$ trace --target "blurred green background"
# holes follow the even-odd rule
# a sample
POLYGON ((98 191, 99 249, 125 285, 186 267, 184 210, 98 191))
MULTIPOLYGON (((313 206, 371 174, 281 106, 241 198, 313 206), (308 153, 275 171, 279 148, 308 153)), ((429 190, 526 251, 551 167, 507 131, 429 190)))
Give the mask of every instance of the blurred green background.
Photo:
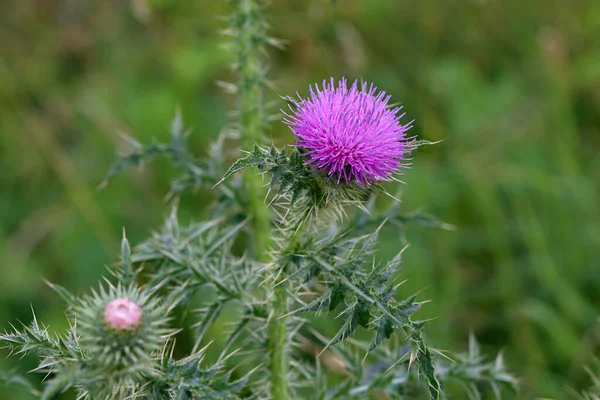
MULTIPOLYGON (((416 123, 412 132, 427 140, 445 140, 416 154, 413 168, 406 173, 402 207, 407 213, 418 208, 456 226, 453 232, 411 225, 406 236, 412 244, 404 257, 405 294, 427 287, 421 297, 433 300, 420 316, 438 318, 428 326, 428 341, 439 349, 464 350, 471 331, 490 355, 503 350, 509 368, 522 379, 522 399, 545 398, 568 399, 567 389, 584 387, 590 383, 584 368, 600 350, 600 272, 600 0, 339 0, 335 7, 327 0, 273 0, 268 14, 273 36, 287 40, 287 50, 270 49, 269 74, 276 86, 266 96, 273 100, 296 91, 306 94, 308 84, 330 77, 365 78, 392 94, 416 123)), ((224 93, 214 82, 232 79, 230 55, 223 48, 223 17, 231 12, 228 2, 199 0, 2 0, 0 16, 0 327, 17 320, 30 321, 32 304, 39 318, 56 330, 66 326, 62 302, 44 285, 42 277, 79 292, 96 283, 118 256, 120 230, 124 225, 134 245, 160 226, 168 208, 164 201, 172 171, 166 163, 154 163, 142 171, 122 175, 102 191, 96 188, 115 159, 115 149, 127 150, 120 135, 127 132, 141 141, 168 140, 168 127, 177 107, 181 109, 186 125, 193 127, 192 148, 199 155, 228 123, 228 111, 235 107, 235 98, 224 93)), ((200 217, 209 200, 204 193, 184 196, 182 215, 200 217)), ((291 141, 291 135, 281 122, 273 122, 269 133, 279 145, 291 141)), ((0 370, 33 368, 32 361, 1 358, 0 370)), ((32 398, 17 390, 0 388, 0 398, 21 400, 32 398)), ((398 252, 397 238, 389 231, 382 256, 398 252)), ((284 106, 279 100, 272 111, 284 106)))

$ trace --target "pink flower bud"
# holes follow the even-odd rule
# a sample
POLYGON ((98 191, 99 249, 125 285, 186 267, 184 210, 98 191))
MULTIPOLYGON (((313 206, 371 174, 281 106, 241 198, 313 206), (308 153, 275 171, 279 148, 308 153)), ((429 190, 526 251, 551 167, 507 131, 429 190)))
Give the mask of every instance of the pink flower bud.
POLYGON ((140 321, 142 316, 142 310, 137 304, 126 298, 118 298, 109 302, 106 306, 104 312, 104 318, 107 324, 113 329, 130 330, 136 327, 140 321))

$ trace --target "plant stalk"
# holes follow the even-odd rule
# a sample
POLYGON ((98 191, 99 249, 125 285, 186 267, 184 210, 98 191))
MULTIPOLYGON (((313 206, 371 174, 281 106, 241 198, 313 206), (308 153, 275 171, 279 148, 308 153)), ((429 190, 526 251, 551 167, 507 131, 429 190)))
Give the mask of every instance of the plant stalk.
MULTIPOLYGON (((263 138, 263 120, 262 91, 263 79, 261 63, 261 47, 265 34, 264 22, 262 18, 262 8, 259 0, 239 0, 239 9, 237 21, 239 28, 238 66, 240 75, 239 89, 241 100, 241 134, 245 148, 252 149, 256 143, 260 143, 263 138)), ((264 200, 266 193, 261 176, 252 171, 248 170, 245 177, 250 212, 253 217, 252 221, 253 229, 253 248, 256 259, 265 261, 271 238, 270 231, 270 219, 264 200)))
MULTIPOLYGON (((237 17, 234 23, 238 23, 238 65, 240 76, 239 90, 241 98, 241 130, 244 148, 251 149, 263 140, 263 122, 262 89, 264 81, 261 63, 261 48, 266 38, 262 9, 261 0, 239 0, 237 17)), ((271 398, 279 400, 288 400, 286 353, 287 336, 285 319, 281 317, 286 315, 288 303, 285 284, 278 280, 274 284, 268 329, 269 335, 268 344, 271 398)), ((248 169, 245 176, 246 186, 253 228, 253 247, 255 258, 260 261, 268 261, 268 250, 271 243, 271 235, 270 216, 264 202, 266 193, 261 176, 248 169)))
POLYGON ((287 340, 286 323, 285 319, 281 317, 287 313, 288 299, 286 287, 286 283, 281 282, 279 278, 273 291, 273 300, 271 304, 272 310, 272 315, 270 316, 268 328, 269 332, 269 343, 268 341, 270 379, 271 389, 271 398, 279 400, 289 400, 287 388, 287 369, 286 352, 287 340))

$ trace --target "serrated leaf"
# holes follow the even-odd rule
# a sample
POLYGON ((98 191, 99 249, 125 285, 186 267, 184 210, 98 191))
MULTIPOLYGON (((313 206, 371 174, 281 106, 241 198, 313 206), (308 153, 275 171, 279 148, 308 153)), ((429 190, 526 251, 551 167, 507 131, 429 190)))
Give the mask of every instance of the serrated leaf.
POLYGON ((294 311, 295 314, 306 312, 317 312, 323 309, 328 307, 330 303, 330 297, 329 293, 325 293, 327 294, 322 295, 305 306, 301 307, 294 311))
POLYGON ((337 284, 332 286, 330 290, 330 295, 329 310, 332 311, 336 309, 344 301, 346 294, 346 287, 340 284, 337 284))
POLYGON ((378 347, 384 340, 390 338, 394 331, 394 324, 387 317, 383 316, 375 322, 375 327, 376 333, 369 347, 369 351, 371 351, 378 347))

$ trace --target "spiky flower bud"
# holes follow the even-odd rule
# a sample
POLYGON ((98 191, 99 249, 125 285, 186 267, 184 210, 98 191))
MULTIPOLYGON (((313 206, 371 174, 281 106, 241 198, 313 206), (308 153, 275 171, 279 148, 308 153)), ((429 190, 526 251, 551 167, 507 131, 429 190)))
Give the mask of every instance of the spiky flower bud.
POLYGON ((118 298, 109 302, 106 306, 104 312, 104 318, 107 324, 112 328, 116 330, 132 330, 136 328, 142 317, 142 311, 138 305, 126 298, 118 298))
POLYGON ((81 344, 83 349, 89 351, 94 359, 98 361, 101 367, 121 369, 135 365, 137 370, 140 365, 148 364, 164 342, 169 332, 166 328, 168 320, 166 307, 156 297, 152 297, 148 291, 133 287, 125 288, 121 286, 110 286, 107 291, 103 286, 98 292, 94 291, 91 296, 81 299, 74 309, 78 329, 81 336, 81 344))

